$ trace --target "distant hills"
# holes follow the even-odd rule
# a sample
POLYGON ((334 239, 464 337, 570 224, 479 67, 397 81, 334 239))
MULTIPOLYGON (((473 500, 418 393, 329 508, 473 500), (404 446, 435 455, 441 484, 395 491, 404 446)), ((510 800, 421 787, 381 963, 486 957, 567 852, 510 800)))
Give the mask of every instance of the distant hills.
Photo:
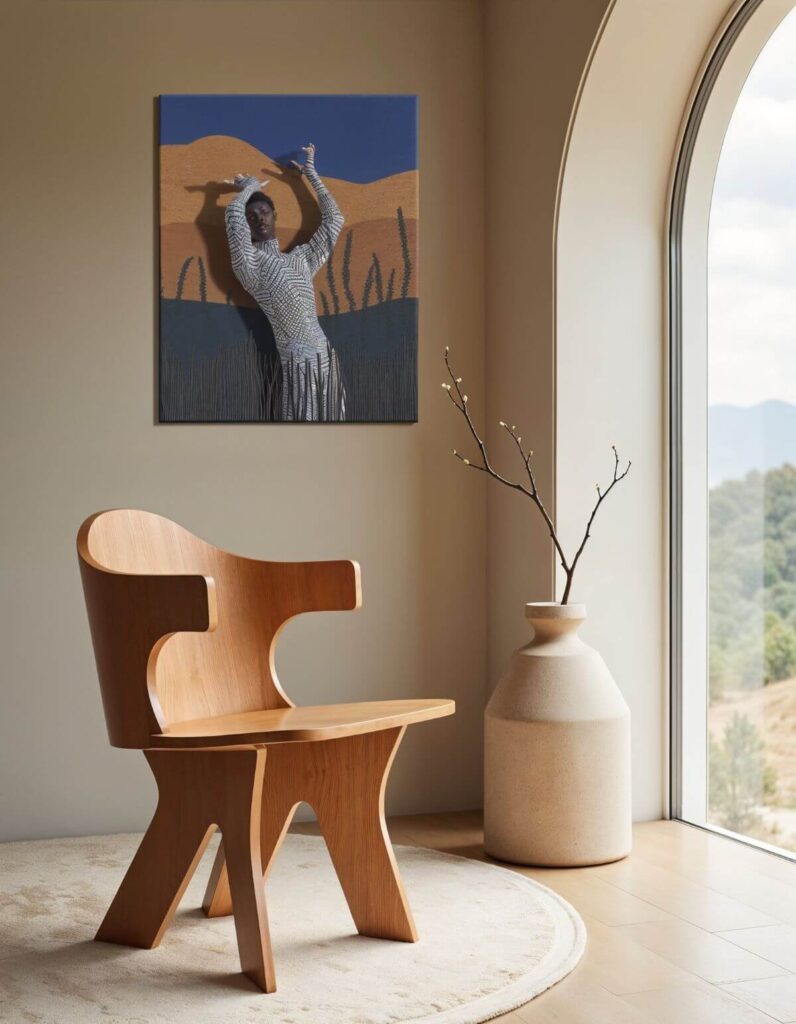
POLYGON ((750 470, 764 471, 779 467, 786 463, 796 464, 796 405, 777 400, 771 400, 748 407, 720 404, 709 407, 709 483, 712 488, 726 480, 742 479, 750 470))

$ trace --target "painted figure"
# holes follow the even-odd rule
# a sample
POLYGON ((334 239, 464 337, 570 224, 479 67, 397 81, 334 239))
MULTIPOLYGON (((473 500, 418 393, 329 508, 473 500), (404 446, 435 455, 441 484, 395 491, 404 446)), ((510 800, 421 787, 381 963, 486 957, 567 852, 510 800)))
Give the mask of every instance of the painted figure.
POLYGON ((337 421, 345 419, 345 393, 336 354, 319 323, 312 279, 329 258, 343 226, 344 219, 334 199, 316 172, 314 143, 301 148, 306 153, 305 164, 291 161, 306 177, 315 191, 321 213, 321 223, 307 243, 298 245, 288 252, 280 251, 276 236, 276 211, 272 198, 261 191, 269 183, 241 173, 225 182, 241 189, 225 209, 225 221, 233 271, 244 288, 256 301, 271 323, 282 369, 282 420, 337 421))

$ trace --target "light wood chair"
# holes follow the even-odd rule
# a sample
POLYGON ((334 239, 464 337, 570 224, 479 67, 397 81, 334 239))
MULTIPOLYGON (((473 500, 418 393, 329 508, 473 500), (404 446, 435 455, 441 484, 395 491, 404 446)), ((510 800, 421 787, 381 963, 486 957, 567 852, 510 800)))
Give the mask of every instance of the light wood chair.
POLYGON ((216 549, 169 520, 148 512, 125 509, 96 513, 82 524, 76 541, 109 738, 112 746, 142 749, 156 779, 159 796, 155 814, 95 939, 145 948, 157 947, 216 826, 223 835, 203 904, 208 916, 234 914, 242 970, 266 993, 276 990, 263 884, 298 803, 306 801, 315 809, 355 924, 360 934, 412 942, 417 936, 384 821, 384 793, 389 770, 406 725, 454 713, 451 700, 401 700, 296 708, 281 688, 273 666, 276 642, 284 623, 302 612, 355 609, 361 605, 359 565, 351 561, 288 563, 256 561, 216 549))

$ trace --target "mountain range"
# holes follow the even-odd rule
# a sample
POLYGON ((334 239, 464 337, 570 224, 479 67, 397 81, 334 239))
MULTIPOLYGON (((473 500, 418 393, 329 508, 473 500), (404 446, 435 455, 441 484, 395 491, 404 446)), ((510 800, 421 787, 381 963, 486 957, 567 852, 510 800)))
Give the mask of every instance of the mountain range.
POLYGON ((790 463, 796 465, 796 405, 778 400, 770 400, 751 406, 740 406, 725 404, 712 405, 709 409, 709 485, 713 487, 725 480, 742 478, 751 470, 765 471, 790 463))

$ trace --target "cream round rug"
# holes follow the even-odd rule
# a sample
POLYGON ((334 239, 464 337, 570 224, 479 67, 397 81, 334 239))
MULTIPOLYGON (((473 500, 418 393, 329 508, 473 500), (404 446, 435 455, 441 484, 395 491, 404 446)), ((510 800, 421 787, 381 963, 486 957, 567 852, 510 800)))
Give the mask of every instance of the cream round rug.
POLYGON ((357 936, 322 838, 288 834, 266 888, 278 990, 274 995, 258 994, 240 970, 232 918, 207 920, 199 909, 216 842, 205 856, 160 947, 145 951, 91 941, 141 837, 122 835, 0 845, 0 1020, 46 1024, 151 1024, 224 1024, 242 1021, 287 1024, 476 1024, 523 1004, 571 972, 585 949, 585 925, 571 906, 547 888, 506 869, 421 848, 396 847, 396 853, 421 940, 413 945, 357 936))

